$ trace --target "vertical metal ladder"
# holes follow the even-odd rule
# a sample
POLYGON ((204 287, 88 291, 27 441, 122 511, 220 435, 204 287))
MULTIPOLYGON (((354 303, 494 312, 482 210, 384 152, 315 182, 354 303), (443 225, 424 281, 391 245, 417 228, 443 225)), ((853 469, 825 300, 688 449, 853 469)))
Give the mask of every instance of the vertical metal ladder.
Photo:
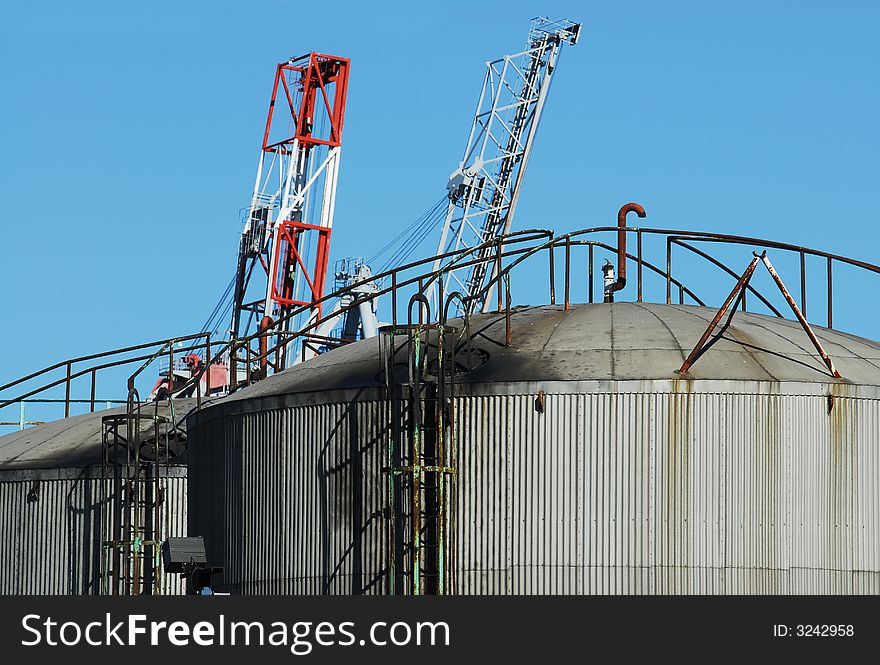
MULTIPOLYGON (((452 593, 454 589, 455 459, 454 408, 454 329, 440 323, 413 322, 410 315, 410 324, 383 327, 380 331, 381 354, 389 404, 390 432, 387 454, 388 490, 386 516, 388 527, 388 593, 415 595, 452 593)), ((415 296, 420 301, 427 307, 425 296, 415 296)))
POLYGON ((163 490, 161 486, 162 469, 169 464, 169 419, 158 414, 158 410, 152 414, 141 413, 138 407, 132 408, 131 399, 126 413, 109 415, 102 418, 102 446, 101 523, 103 550, 100 592, 109 595, 157 595, 161 593, 160 562, 163 535, 163 490))

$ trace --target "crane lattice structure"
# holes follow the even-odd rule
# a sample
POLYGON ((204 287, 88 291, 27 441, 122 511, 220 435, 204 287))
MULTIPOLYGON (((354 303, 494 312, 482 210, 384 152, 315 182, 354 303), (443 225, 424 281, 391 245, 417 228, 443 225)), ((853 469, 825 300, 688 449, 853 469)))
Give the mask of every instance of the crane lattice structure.
MULTIPOLYGON (((278 64, 262 143, 252 198, 241 237, 232 311, 231 336, 234 341, 257 329, 268 330, 280 341, 291 331, 300 329, 320 316, 329 259, 329 245, 333 221, 350 63, 348 59, 313 52, 278 64), (284 317, 292 310, 317 302, 303 317, 284 317), (284 323, 274 324, 280 317, 284 323)), ((294 354, 281 354, 274 365, 281 370, 294 354)))
MULTIPOLYGON (((487 71, 463 158, 447 183, 449 203, 437 251, 438 255, 478 246, 509 231, 539 122, 562 45, 577 43, 581 26, 568 20, 554 21, 537 17, 532 23, 526 50, 487 63, 487 71)), ((487 280, 487 261, 481 261, 472 267, 449 270, 446 291, 460 290, 470 296, 467 307, 470 312, 480 310, 491 297, 491 293, 478 296, 487 280)), ((473 258, 484 258, 492 251, 489 247, 473 258)), ((435 271, 441 267, 442 259, 438 258, 434 265, 435 271)), ((436 303, 445 301, 445 292, 436 303)))

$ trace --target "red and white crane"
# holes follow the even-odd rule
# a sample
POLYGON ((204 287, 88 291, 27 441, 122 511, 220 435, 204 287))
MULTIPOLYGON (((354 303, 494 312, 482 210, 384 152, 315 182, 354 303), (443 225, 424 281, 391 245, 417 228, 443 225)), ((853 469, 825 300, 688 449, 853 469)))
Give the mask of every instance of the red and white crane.
MULTIPOLYGON (((278 64, 261 147, 252 198, 241 237, 232 308, 231 338, 235 340, 260 328, 272 331, 280 340, 286 333, 300 329, 320 317, 329 260, 329 251, 340 159, 350 63, 349 59, 314 52, 278 64), (277 323, 292 311, 310 306, 302 315, 277 323)), ((280 368, 292 361, 293 354, 282 354, 277 364, 280 368)))

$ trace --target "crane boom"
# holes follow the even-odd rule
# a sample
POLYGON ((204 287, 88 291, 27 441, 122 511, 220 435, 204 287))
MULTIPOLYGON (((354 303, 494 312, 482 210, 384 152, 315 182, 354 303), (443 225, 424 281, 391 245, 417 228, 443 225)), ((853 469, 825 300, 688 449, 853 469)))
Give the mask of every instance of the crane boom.
MULTIPOLYGON (((577 44, 581 26, 568 20, 552 21, 545 18, 537 18, 532 21, 527 50, 489 62, 463 158, 447 183, 449 202, 436 255, 475 247, 509 231, 529 158, 560 50, 564 44, 577 44)), ((469 296, 468 309, 472 312, 482 308, 489 297, 488 293, 480 296, 486 282, 488 261, 483 260, 472 266, 450 270, 443 289, 447 291, 458 290, 469 296)), ((472 259, 486 259, 491 250, 483 249, 472 259)), ((434 263, 434 270, 441 269, 441 258, 434 263)))
MULTIPOLYGON (((320 316, 329 259, 329 243, 333 220, 350 60, 313 52, 277 65, 252 198, 241 237, 232 312, 231 335, 233 341, 260 327, 286 340, 285 333, 302 327, 302 321, 282 318, 296 309, 314 304, 305 316, 311 320, 320 316)), ((274 364, 280 369, 288 362, 281 356, 274 364)))

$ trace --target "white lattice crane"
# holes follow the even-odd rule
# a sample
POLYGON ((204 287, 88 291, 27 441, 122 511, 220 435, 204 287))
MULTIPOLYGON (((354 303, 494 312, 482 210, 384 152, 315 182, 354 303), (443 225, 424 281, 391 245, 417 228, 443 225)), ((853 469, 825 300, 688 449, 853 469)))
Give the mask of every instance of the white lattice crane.
MULTIPOLYGON (((478 246, 509 231, 542 112, 562 46, 577 43, 581 26, 568 20, 554 21, 537 17, 532 23, 526 50, 488 62, 485 78, 463 158, 448 180, 449 203, 437 251, 437 255, 478 246)), ((471 297, 469 311, 481 310, 492 295, 488 292, 479 297, 487 281, 487 260, 473 266, 448 270, 444 291, 460 291, 471 297)), ((473 259, 489 257, 491 248, 474 254, 473 259)), ((438 258, 434 265, 435 270, 441 268, 442 260, 438 258)))

